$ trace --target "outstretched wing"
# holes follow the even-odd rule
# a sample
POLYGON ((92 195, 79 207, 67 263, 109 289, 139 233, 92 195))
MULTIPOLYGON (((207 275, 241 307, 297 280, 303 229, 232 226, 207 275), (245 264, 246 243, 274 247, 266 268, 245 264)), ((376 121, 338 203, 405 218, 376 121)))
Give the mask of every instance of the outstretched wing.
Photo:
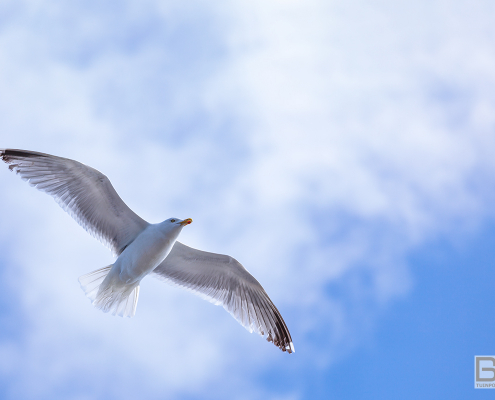
POLYGON ((36 152, 11 149, 0 149, 0 158, 9 165, 9 168, 17 173, 32 186, 53 196, 59 205, 66 211, 82 226, 89 232, 109 247, 117 256, 125 249, 148 224, 131 210, 120 198, 107 177, 95 169, 73 160, 36 152))
POLYGON ((191 290, 200 296, 217 305, 221 305, 250 332, 254 331, 267 338, 283 351, 294 352, 294 348, 288 328, 279 312, 257 280, 237 261, 229 256, 205 252, 191 248, 177 241, 167 257, 153 272, 153 276, 191 290))

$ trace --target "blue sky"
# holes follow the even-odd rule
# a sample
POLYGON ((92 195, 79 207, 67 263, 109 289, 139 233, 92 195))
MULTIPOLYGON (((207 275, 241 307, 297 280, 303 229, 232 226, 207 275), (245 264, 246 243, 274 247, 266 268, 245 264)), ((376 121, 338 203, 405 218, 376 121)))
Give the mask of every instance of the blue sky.
POLYGON ((143 281, 136 318, 123 320, 93 310, 79 287, 76 277, 113 262, 110 252, 83 231, 49 197, 32 189, 5 168, 0 174, 0 238, 2 290, 0 296, 0 397, 7 399, 100 399, 127 398, 218 399, 486 398, 490 392, 473 389, 473 356, 494 354, 491 340, 494 273, 495 67, 493 2, 443 1, 247 1, 217 2, 125 1, 44 2, 7 0, 0 3, 0 146, 22 148, 73 158, 105 172, 129 207, 152 223, 174 216, 194 219, 180 239, 193 247, 234 256, 263 284, 291 329, 297 353, 289 356, 242 328, 224 310, 151 278, 143 281))

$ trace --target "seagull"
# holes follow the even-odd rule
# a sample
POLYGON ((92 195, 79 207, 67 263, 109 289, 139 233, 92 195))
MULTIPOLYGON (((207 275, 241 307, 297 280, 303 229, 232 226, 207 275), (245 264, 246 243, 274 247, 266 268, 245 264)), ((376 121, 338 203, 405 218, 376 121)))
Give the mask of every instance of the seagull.
POLYGON ((170 218, 160 223, 150 224, 133 212, 121 199, 106 176, 97 170, 74 160, 32 151, 13 149, 0 149, 0 158, 9 165, 9 169, 15 172, 32 186, 48 194, 86 230, 110 248, 117 258, 114 263, 79 277, 81 287, 96 309, 124 317, 134 317, 139 295, 140 281, 148 275, 189 290, 216 305, 221 305, 241 324, 250 332, 256 332, 285 352, 291 353, 295 351, 289 331, 280 313, 258 281, 236 260, 230 256, 202 251, 187 246, 176 240, 184 227, 192 223, 192 219, 170 218))

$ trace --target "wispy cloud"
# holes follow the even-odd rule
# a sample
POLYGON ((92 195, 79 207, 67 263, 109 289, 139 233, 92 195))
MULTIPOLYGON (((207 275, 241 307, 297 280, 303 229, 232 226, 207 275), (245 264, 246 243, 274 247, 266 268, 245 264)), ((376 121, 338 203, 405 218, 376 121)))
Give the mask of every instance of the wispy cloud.
POLYGON ((124 2, 117 5, 103 2, 57 3, 50 6, 36 1, 6 2, 1 7, 0 58, 0 124, 2 147, 26 148, 74 158, 105 172, 125 201, 151 223, 173 216, 194 218, 194 224, 183 232, 182 241, 199 248, 234 255, 261 281, 285 317, 299 352, 288 358, 239 326, 224 311, 178 290, 148 279, 143 284, 136 318, 124 321, 93 310, 78 287, 76 277, 113 261, 108 253, 76 225, 50 199, 4 171, 0 176, 2 220, 0 233, 6 291, 10 310, 5 319, 21 323, 20 333, 1 337, 0 369, 7 398, 55 398, 134 397, 146 390, 147 398, 200 394, 207 387, 214 398, 232 398, 233 389, 272 396, 257 378, 272 367, 296 375, 305 368, 322 368, 358 344, 382 306, 410 291, 411 280, 405 257, 410 250, 439 235, 451 236, 475 228, 484 217, 492 215, 494 151, 495 67, 491 2, 379 2, 244 2, 222 3, 124 2))

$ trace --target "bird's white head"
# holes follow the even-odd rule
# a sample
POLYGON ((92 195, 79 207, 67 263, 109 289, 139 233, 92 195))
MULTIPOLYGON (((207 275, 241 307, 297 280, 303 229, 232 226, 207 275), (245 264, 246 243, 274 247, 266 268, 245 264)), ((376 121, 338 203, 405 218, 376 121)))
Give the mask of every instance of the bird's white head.
POLYGON ((175 227, 183 227, 192 223, 192 219, 190 218, 185 219, 183 220, 176 218, 171 218, 163 222, 166 223, 168 223, 175 227))
POLYGON ((176 235, 178 235, 184 226, 191 224, 193 219, 189 218, 183 220, 178 218, 170 218, 158 224, 157 225, 161 231, 166 232, 175 232, 176 235))

